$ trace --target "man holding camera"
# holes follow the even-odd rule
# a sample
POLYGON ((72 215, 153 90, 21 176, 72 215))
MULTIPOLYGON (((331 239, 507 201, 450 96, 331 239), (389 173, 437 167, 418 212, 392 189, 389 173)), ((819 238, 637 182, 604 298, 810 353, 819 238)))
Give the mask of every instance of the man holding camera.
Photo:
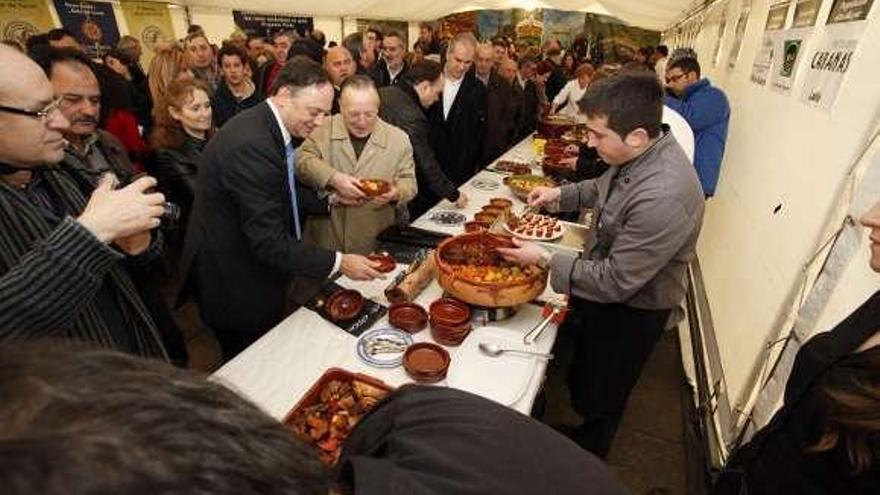
POLYGON ((103 176, 89 195, 70 169, 57 166, 64 156, 64 134, 71 126, 60 110, 61 99, 54 96, 52 86, 38 66, 24 55, 8 47, 0 47, 0 226, 0 339, 7 342, 46 338, 85 341, 97 346, 164 360, 168 358, 161 336, 121 261, 142 254, 151 246, 151 230, 159 225, 165 202, 161 194, 147 192, 157 184, 154 178, 143 177, 120 189, 116 178, 109 174, 103 176))

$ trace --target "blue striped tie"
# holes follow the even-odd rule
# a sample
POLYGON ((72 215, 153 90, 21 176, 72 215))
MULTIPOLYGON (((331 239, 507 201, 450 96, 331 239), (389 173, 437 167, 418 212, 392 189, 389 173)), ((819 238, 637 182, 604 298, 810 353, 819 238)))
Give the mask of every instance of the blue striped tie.
POLYGON ((297 240, 301 240, 301 231, 300 220, 298 210, 298 204, 296 191, 295 170, 295 151, 292 142, 287 144, 285 148, 287 165, 287 175, 291 198, 291 205, 294 222, 294 233, 297 240))

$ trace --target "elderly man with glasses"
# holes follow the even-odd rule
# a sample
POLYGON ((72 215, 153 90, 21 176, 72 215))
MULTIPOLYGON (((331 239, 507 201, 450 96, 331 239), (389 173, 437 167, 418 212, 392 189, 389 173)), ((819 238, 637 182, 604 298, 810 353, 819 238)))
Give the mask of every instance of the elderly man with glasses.
POLYGON ((369 255, 375 249, 377 236, 381 231, 395 223, 397 206, 401 208, 416 195, 417 190, 412 146, 406 132, 379 119, 380 97, 373 80, 366 76, 357 75, 349 78, 342 85, 340 100, 341 112, 329 119, 304 142, 297 165, 297 172, 304 181, 317 189, 332 192, 330 218, 315 218, 309 225, 312 240, 324 248, 369 255), (363 179, 381 179, 390 184, 387 191, 377 195, 367 194, 363 179))
POLYGON ((81 176, 69 168, 57 166, 64 156, 64 134, 71 125, 59 109, 62 99, 54 97, 52 86, 35 62, 11 48, 0 45, 0 226, 0 299, 0 341, 21 341, 50 338, 84 341, 92 345, 164 360, 168 358, 162 339, 122 263, 126 258, 143 253, 150 244, 151 230, 159 225, 164 203, 162 194, 147 192, 157 184, 153 178, 144 177, 123 188, 117 188, 116 178, 105 174, 90 195, 85 194, 81 176))

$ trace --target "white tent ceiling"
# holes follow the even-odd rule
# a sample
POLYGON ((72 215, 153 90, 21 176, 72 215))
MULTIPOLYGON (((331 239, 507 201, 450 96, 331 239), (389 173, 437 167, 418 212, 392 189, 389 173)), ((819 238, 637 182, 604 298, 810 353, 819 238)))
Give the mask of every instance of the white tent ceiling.
POLYGON ((520 8, 524 9, 547 8, 562 10, 588 12, 614 16, 634 26, 649 29, 661 30, 674 22, 693 4, 694 0, 486 0, 414 0, 301 0, 289 3, 276 0, 177 0, 182 4, 190 6, 237 9, 265 12, 293 13, 316 16, 358 17, 365 18, 384 18, 417 21, 434 20, 451 13, 471 10, 520 8))

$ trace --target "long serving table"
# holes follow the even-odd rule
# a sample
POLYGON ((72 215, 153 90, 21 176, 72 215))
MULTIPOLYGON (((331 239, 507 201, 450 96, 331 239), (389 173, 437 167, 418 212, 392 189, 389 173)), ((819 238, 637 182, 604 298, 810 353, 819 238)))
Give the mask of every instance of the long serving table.
MULTIPOLYGON (((341 330, 304 306, 296 311, 216 372, 213 377, 252 401, 274 417, 282 419, 312 385, 328 368, 337 367, 375 377, 395 387, 411 381, 402 367, 389 369, 372 367, 360 361, 356 354, 357 338, 341 330)), ((470 366, 466 369, 458 369, 456 385, 460 388, 478 393, 486 388, 488 379, 493 392, 486 395, 514 398, 507 405, 525 414, 529 413, 542 384, 547 364, 545 359, 525 355, 505 354, 500 357, 481 356, 477 358, 470 352, 464 357, 459 355, 463 347, 445 347, 451 356, 450 377, 457 366, 470 366), (487 378, 474 359, 498 360, 505 359, 527 360, 530 370, 511 374, 497 373, 487 378), (474 372, 471 380, 468 373, 472 368, 474 372)), ((469 339, 481 339, 482 334, 537 352, 549 353, 556 336, 556 325, 550 324, 535 343, 527 347, 522 344, 522 336, 541 321, 541 307, 533 304, 522 304, 512 318, 490 324, 491 329, 475 324, 469 339)), ((466 208, 458 211, 470 218, 492 197, 504 197, 514 200, 514 210, 522 209, 523 203, 514 197, 502 182, 503 174, 482 170, 460 189, 471 198, 466 208), (486 190, 486 184, 498 183, 494 190, 486 190)), ((366 297, 388 306, 384 290, 393 276, 405 267, 401 265, 385 279, 368 282, 353 281, 343 276, 336 282, 340 285, 358 290, 366 297)), ((438 210, 454 209, 453 205, 444 200, 413 223, 414 227, 450 234, 460 234, 464 227, 440 225, 428 219, 438 210)), ((531 136, 519 143, 499 158, 521 162, 531 162, 535 155, 531 136)), ((442 290, 435 279, 415 300, 425 308, 442 295, 442 290)), ((429 329, 413 334, 414 342, 432 341, 429 329)), ((386 316, 376 322, 372 328, 390 327, 386 316)), ((548 288, 540 298, 545 301, 557 296, 548 288)), ((512 368, 522 371, 523 362, 511 362, 512 368)), ((446 380, 437 385, 447 385, 446 380)))

